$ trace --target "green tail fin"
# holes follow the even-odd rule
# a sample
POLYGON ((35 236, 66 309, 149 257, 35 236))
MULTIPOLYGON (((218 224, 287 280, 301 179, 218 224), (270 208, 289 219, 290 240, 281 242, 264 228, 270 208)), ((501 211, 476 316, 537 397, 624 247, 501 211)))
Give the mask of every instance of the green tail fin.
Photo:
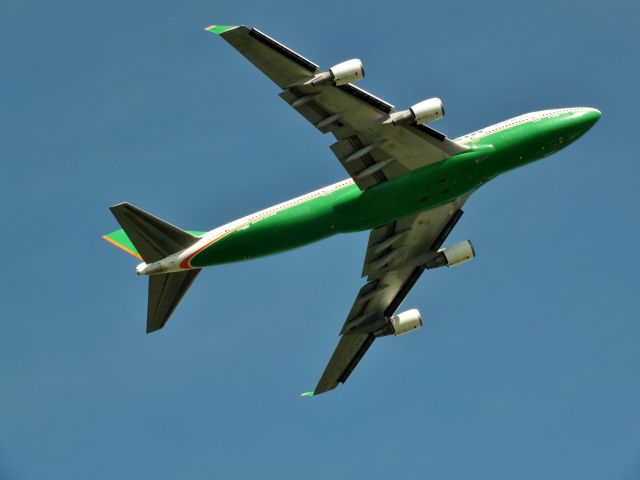
MULTIPOLYGON (((141 260, 143 259, 123 229, 120 229, 102 236, 105 240, 130 254, 141 260)), ((207 232, 192 230, 187 230, 188 233, 195 236, 201 236, 207 232)))

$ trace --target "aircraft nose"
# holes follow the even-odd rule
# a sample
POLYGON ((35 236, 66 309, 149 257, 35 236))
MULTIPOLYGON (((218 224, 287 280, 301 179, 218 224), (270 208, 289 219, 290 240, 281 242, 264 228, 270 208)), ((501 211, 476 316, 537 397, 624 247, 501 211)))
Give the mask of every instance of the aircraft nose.
POLYGON ((601 113, 598 109, 587 107, 575 107, 568 109, 562 109, 558 111, 559 114, 551 119, 550 124, 540 126, 544 129, 545 135, 545 142, 542 150, 548 155, 563 148, 572 143, 586 133, 599 120, 601 113))
POLYGON ((572 123, 581 129, 583 133, 587 131, 601 118, 601 113, 598 109, 587 107, 579 109, 571 115, 572 123))

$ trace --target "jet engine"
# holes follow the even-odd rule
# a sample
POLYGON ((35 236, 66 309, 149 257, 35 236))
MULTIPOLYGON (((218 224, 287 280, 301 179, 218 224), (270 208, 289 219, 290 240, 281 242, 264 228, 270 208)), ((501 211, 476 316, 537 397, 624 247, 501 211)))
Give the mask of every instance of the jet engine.
POLYGON ((361 60, 357 59, 353 59, 338 64, 332 67, 330 70, 331 75, 336 86, 345 85, 345 84, 355 82, 364 78, 365 72, 361 60))
POLYGON ((437 256, 428 262, 425 266, 427 269, 431 269, 446 266, 453 266, 461 264, 471 260, 475 257, 475 252, 470 241, 466 240, 445 248, 438 251, 437 256))
POLYGON ((422 124, 432 122, 443 117, 445 113, 443 104, 440 98, 431 98, 413 105, 407 110, 401 112, 393 118, 393 123, 397 124, 408 123, 422 124))
POLYGON ((418 103, 412 106, 410 110, 416 124, 421 124, 431 122, 441 118, 444 116, 444 107, 440 98, 432 98, 418 103))
POLYGON ((422 327, 423 324, 420 313, 417 309, 412 309, 394 316, 390 318, 390 322, 393 328, 394 335, 400 335, 416 329, 422 327))
POLYGON ((363 64, 360 59, 351 59, 333 66, 328 70, 330 71, 318 74, 312 79, 310 81, 314 86, 321 85, 332 84, 338 86, 345 85, 362 79, 365 75, 363 64))

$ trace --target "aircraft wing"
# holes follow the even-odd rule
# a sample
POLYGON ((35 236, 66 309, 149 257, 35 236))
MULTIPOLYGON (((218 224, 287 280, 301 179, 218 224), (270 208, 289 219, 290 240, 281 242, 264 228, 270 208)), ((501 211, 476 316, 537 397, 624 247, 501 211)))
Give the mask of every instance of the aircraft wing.
POLYGON ((333 389, 340 383, 344 383, 377 337, 393 333, 389 321, 424 271, 426 263, 435 258, 439 249, 463 213, 461 208, 468 196, 431 210, 412 215, 372 230, 369 239, 362 275, 368 277, 368 282, 361 288, 341 330, 341 338, 316 388, 312 394, 316 395, 333 389))
POLYGON ((310 81, 320 73, 319 66, 256 29, 243 26, 211 26, 206 29, 221 36, 283 90, 280 95, 283 99, 323 133, 331 132, 337 140, 330 148, 359 187, 364 189, 467 150, 465 146, 455 143, 439 132, 425 125, 407 124, 394 124, 391 117, 395 110, 393 105, 350 83, 338 86, 331 84, 315 85, 310 81))

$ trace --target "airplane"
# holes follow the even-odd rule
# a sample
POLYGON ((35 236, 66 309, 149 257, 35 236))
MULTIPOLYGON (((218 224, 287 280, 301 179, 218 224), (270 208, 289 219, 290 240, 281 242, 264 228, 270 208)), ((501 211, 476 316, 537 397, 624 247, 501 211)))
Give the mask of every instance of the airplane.
POLYGON ((102 237, 143 261, 135 268, 138 275, 149 276, 147 333, 157 331, 163 327, 202 268, 261 257, 295 248, 341 233, 370 230, 362 272, 366 281, 359 291, 340 331, 340 340, 315 389, 301 396, 319 395, 345 383, 374 341, 379 337, 404 334, 423 326, 419 310, 397 311, 425 270, 462 264, 476 257, 469 240, 443 247, 445 241, 463 214, 462 207, 474 191, 500 174, 555 153, 578 139, 596 123, 602 114, 596 108, 579 107, 544 110, 522 115, 453 139, 428 126, 446 113, 439 97, 424 100, 403 111, 353 84, 366 75, 361 60, 348 60, 325 70, 257 29, 244 26, 213 26, 204 29, 223 38, 280 88, 279 96, 322 133, 331 133, 336 141, 330 147, 350 178, 246 216, 208 231, 185 231, 125 202, 109 208, 122 228, 102 237))

